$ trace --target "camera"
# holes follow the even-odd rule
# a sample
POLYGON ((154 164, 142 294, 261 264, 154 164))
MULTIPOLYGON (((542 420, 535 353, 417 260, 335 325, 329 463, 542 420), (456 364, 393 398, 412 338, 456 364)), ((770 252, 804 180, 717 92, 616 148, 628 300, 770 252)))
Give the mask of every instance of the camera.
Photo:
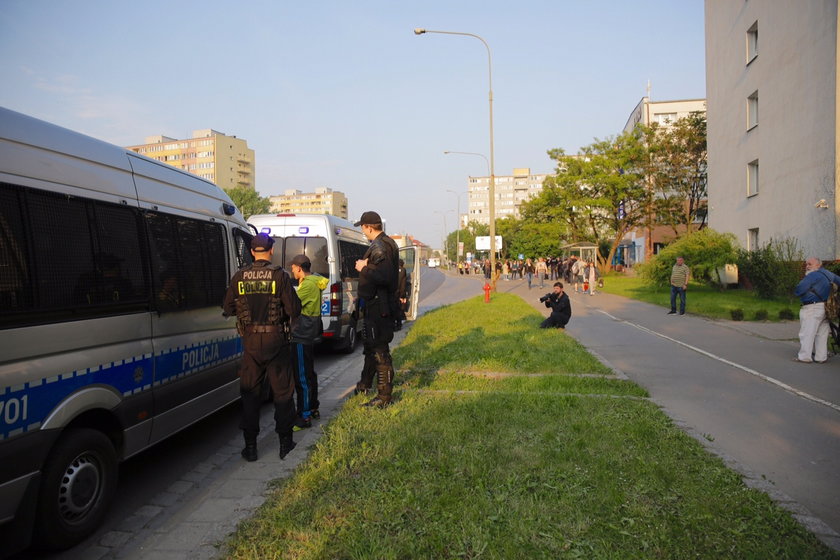
POLYGON ((548 301, 553 300, 556 296, 556 294, 552 293, 548 293, 540 298, 539 301, 540 302, 544 303, 548 301))

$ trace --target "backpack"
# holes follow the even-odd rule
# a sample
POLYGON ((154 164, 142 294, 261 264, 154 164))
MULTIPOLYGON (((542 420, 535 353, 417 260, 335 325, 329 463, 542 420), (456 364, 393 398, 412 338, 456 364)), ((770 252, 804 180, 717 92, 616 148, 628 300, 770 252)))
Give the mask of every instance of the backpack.
POLYGON ((825 309, 826 317, 832 322, 837 322, 840 317, 840 290, 836 284, 831 283, 831 290, 828 298, 825 303, 825 309))
POLYGON ((830 292, 825 304, 825 313, 828 320, 832 322, 837 322, 840 317, 840 290, 836 284, 830 281, 830 292))

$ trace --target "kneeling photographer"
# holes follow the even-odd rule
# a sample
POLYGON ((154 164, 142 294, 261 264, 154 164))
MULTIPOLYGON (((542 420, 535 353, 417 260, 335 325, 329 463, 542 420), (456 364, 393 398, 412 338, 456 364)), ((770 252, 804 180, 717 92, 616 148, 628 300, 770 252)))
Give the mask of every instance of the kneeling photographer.
POLYGON ((552 310, 550 316, 543 321, 539 328, 564 328, 570 319, 571 315, 571 308, 569 296, 563 292, 563 285, 560 281, 554 283, 553 291, 540 298, 540 302, 544 303, 546 307, 552 310))

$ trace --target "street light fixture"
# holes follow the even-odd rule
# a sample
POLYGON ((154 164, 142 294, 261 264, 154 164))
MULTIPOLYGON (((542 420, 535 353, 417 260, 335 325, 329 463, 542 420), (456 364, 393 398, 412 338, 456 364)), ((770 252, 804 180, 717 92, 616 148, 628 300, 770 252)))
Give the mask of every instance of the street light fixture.
POLYGON ((490 148, 489 169, 490 173, 489 196, 489 223, 490 245, 491 275, 495 275, 495 261, 496 251, 495 228, 495 189, 494 156, 493 113, 492 70, 492 60, 490 48, 486 41, 481 37, 471 33, 433 30, 429 30, 422 28, 415 28, 413 32, 417 35, 431 33, 466 36, 475 38, 481 41, 487 50, 488 58, 489 94, 489 126, 490 148))

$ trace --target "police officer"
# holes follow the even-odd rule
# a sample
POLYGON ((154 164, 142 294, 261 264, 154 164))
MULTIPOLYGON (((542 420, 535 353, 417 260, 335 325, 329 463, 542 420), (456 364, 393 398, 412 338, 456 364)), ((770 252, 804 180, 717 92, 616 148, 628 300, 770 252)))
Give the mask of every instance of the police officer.
POLYGON ((251 240, 251 247, 254 263, 239 270, 232 278, 224 299, 223 312, 225 316, 236 315, 243 342, 244 352, 239 371, 241 396, 243 409, 240 426, 243 431, 245 444, 241 454, 248 462, 257 460, 257 441, 261 400, 261 388, 267 375, 273 393, 275 412, 275 430, 279 436, 279 455, 282 460, 295 446, 292 436, 295 418, 294 383, 291 370, 289 339, 290 323, 299 316, 301 309, 300 301, 292 287, 289 276, 280 266, 271 265, 274 239, 262 232, 251 240))
POLYGON ((364 405, 372 407, 384 407, 391 403, 394 372, 388 343, 393 339, 395 322, 398 308, 397 291, 399 251, 394 240, 385 234, 382 228, 382 221, 378 213, 371 211, 363 212, 360 220, 353 225, 361 227, 363 233, 371 243, 363 258, 356 262, 356 269, 359 273, 358 291, 360 302, 359 306, 364 321, 364 330, 363 334, 365 359, 360 381, 357 383, 356 392, 369 392, 375 373, 377 377, 377 396, 364 405))

